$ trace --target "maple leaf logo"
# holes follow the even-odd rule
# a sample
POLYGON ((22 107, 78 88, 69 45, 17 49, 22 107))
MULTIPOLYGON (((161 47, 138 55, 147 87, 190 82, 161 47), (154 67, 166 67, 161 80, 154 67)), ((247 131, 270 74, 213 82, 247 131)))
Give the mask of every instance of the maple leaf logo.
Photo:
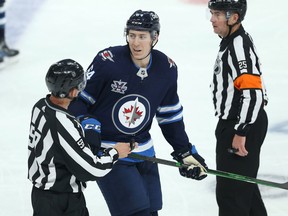
POLYGON ((139 110, 139 106, 137 106, 138 100, 138 98, 136 98, 136 100, 134 102, 134 106, 132 105, 131 104, 130 108, 124 108, 123 114, 124 114, 126 120, 126 124, 127 122, 129 127, 132 123, 134 125, 137 119, 141 119, 139 118, 143 115, 141 114, 144 112, 139 110))

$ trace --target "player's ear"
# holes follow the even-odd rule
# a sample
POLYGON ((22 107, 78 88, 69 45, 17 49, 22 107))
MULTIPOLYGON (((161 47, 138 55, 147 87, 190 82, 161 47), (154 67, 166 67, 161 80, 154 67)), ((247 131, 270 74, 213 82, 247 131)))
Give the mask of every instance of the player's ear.
POLYGON ((154 35, 153 41, 157 41, 159 37, 159 35, 156 31, 154 35))
POLYGON ((229 21, 229 24, 233 25, 238 22, 239 16, 239 14, 237 13, 232 13, 232 15, 230 17, 228 23, 229 21))
POLYGON ((72 88, 69 93, 69 97, 74 98, 78 96, 79 92, 80 91, 76 88, 72 88))
POLYGON ((157 31, 154 31, 151 33, 152 45, 154 47, 158 41, 159 33, 158 35, 157 31))
POLYGON ((151 33, 150 31, 151 38, 153 42, 157 41, 159 36, 160 35, 156 32, 158 31, 152 31, 151 33))

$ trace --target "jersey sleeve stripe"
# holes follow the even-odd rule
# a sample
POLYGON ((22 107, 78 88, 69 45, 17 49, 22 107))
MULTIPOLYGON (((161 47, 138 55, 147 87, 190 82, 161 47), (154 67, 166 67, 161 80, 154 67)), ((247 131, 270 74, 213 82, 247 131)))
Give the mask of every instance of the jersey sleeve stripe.
MULTIPOLYGON (((101 169, 101 163, 97 163, 98 165, 98 167, 97 168, 91 165, 75 151, 74 150, 66 141, 60 134, 58 134, 60 143, 63 148, 67 153, 76 163, 77 160, 77 164, 87 171, 89 173, 94 176, 101 177, 107 174, 110 170, 111 169, 104 169, 107 168, 104 163, 103 165, 103 169, 101 169)), ((85 148, 87 148, 86 146, 85 148)))
POLYGON ((159 114, 164 114, 173 112, 177 112, 177 111, 181 110, 182 106, 179 102, 177 104, 169 106, 163 106, 158 108, 157 111, 159 114))
POLYGON ((182 111, 178 113, 177 114, 168 118, 164 118, 156 117, 157 120, 159 125, 163 124, 167 124, 182 120, 183 118, 183 113, 182 111))

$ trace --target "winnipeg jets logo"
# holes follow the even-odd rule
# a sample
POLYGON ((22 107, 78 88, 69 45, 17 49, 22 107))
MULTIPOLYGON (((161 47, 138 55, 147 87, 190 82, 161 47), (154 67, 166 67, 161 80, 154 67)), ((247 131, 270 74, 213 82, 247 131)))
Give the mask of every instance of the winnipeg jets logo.
POLYGON ((123 114, 129 127, 131 126, 131 124, 135 125, 136 121, 137 120, 141 118, 143 111, 140 111, 138 104, 139 103, 138 98, 138 96, 134 102, 134 105, 130 105, 129 109, 124 107, 123 114))
POLYGON ((108 59, 109 60, 113 62, 114 62, 113 58, 113 54, 110 52, 112 51, 106 50, 102 52, 101 51, 100 56, 102 56, 102 60, 105 61, 108 59))
POLYGON ((122 94, 124 94, 127 89, 127 85, 126 87, 127 82, 122 82, 121 80, 119 81, 115 81, 114 79, 113 84, 111 84, 112 91, 111 89, 111 91, 122 94))
POLYGON ((128 95, 123 97, 119 100, 117 102, 114 106, 112 110, 112 119, 115 127, 121 132, 125 134, 134 134, 141 130, 147 123, 149 121, 150 117, 150 104, 148 100, 142 96, 141 95, 131 94, 133 95, 128 95))
POLYGON ((176 66, 176 65, 174 61, 170 58, 168 56, 168 62, 170 66, 171 69, 173 65, 175 68, 176 66))

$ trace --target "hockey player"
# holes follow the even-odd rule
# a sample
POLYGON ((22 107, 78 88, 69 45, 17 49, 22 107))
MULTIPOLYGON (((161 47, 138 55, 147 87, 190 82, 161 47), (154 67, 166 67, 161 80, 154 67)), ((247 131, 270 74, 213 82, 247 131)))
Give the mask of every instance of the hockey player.
MULTIPOLYGON (((207 176, 206 171, 207 167, 203 159, 197 152, 195 146, 190 143, 184 128, 183 117, 183 110, 177 94, 177 66, 169 57, 154 48, 158 40, 160 29, 159 17, 152 11, 136 10, 127 21, 125 31, 127 45, 110 47, 99 52, 89 67, 87 73, 87 85, 77 101, 72 102, 69 108, 75 115, 92 114, 96 116, 102 124, 102 149, 113 147, 117 141, 128 142, 135 141, 139 147, 132 152, 151 157, 155 157, 155 151, 149 131, 155 114, 164 137, 174 150, 172 155, 175 160, 190 165, 188 169, 180 169, 180 175, 190 178, 200 180, 207 176)), ((112 216, 156 216, 162 207, 162 195, 157 163, 126 158, 118 161, 114 169, 102 179, 97 179, 97 183, 105 198, 112 216)))
POLYGON ((96 146, 101 144, 99 140, 100 125, 97 120, 89 116, 82 116, 79 123, 68 111, 67 108, 70 102, 77 97, 78 93, 82 91, 86 83, 86 78, 83 69, 80 64, 70 59, 64 59, 52 65, 49 69, 46 76, 46 85, 51 93, 44 98, 39 100, 33 107, 32 112, 28 149, 28 177, 33 184, 32 196, 33 216, 60 216, 64 215, 75 216, 89 216, 86 206, 85 199, 82 192, 86 186, 85 181, 94 180, 98 177, 102 177, 111 171, 113 164, 120 158, 126 157, 130 150, 130 143, 118 143, 111 148, 106 149, 100 158, 95 156, 90 149, 90 145, 96 146))
MULTIPOLYGON (((261 147, 266 135, 268 123, 267 116, 263 106, 267 103, 266 91, 262 78, 262 73, 261 66, 257 52, 250 35, 246 32, 241 24, 245 16, 247 8, 246 0, 210 0, 208 4, 211 14, 211 22, 215 33, 222 38, 219 51, 214 68, 213 81, 211 85, 215 114, 219 119, 215 132, 217 140, 216 149, 216 157, 217 169, 235 173, 256 178, 259 169, 260 151, 261 147), (227 149, 233 150, 235 154, 228 153, 227 149)), ((219 208, 219 216, 266 216, 267 213, 257 185, 217 177, 216 194, 217 201, 219 208)))
POLYGON ((19 51, 14 49, 10 49, 7 45, 5 39, 5 25, 6 21, 5 6, 5 0, 0 0, 0 69, 1 69, 5 67, 5 61, 11 62, 9 61, 15 61, 18 55, 19 55, 19 51))

